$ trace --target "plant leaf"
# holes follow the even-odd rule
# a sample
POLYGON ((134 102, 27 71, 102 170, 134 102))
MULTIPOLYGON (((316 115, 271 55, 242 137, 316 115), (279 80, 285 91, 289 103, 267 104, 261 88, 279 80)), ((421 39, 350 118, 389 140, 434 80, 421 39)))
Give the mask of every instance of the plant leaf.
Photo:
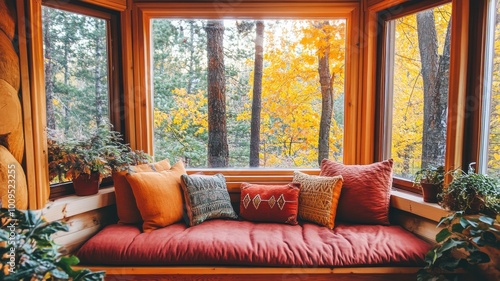
POLYGON ((440 243, 444 241, 446 239, 451 236, 451 232, 446 228, 443 228, 436 236, 436 242, 440 243))
POLYGON ((495 221, 494 219, 486 216, 481 216, 479 217, 479 221, 480 221, 484 223, 489 225, 493 225, 494 221, 495 221))
POLYGON ((495 234, 489 231, 486 231, 482 233, 482 237, 487 244, 491 245, 495 245, 497 241, 497 238, 495 234))
POLYGON ((78 271, 78 275, 74 277, 73 281, 100 281, 104 280, 105 274, 105 272, 103 271, 91 272, 91 271, 87 269, 83 269, 78 271))
POLYGON ((459 223, 455 223, 457 224, 453 224, 451 228, 452 230, 452 232, 462 233, 464 229, 464 227, 459 223))
POLYGON ((462 241, 456 240, 452 238, 445 241, 442 245, 439 250, 440 252, 444 252, 453 248, 464 247, 468 244, 467 243, 466 241, 462 241))
POLYGON ((481 236, 477 236, 479 237, 475 237, 471 240, 475 243, 479 246, 481 246, 479 247, 485 246, 485 242, 482 238, 481 236))
POLYGON ((471 252, 469 256, 467 257, 467 261, 471 264, 486 263, 490 261, 490 257, 485 253, 480 251, 473 251, 475 252, 471 252))

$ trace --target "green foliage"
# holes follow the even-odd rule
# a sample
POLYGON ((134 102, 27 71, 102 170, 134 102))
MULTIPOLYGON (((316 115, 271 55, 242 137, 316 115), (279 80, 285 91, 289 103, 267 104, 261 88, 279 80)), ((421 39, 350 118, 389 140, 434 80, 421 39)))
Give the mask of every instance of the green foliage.
POLYGON ((488 216, 467 216, 462 210, 447 217, 441 219, 438 226, 442 225, 445 226, 436 236, 437 245, 427 253, 425 257, 426 267, 418 272, 418 280, 446 280, 453 277, 452 273, 457 269, 461 269, 470 270, 474 266, 481 263, 486 263, 490 261, 490 256, 480 249, 485 246, 490 246, 500 250, 499 230, 494 227, 495 219, 488 216))
POLYGON ((414 181, 414 185, 418 185, 421 183, 437 184, 442 185, 444 181, 445 171, 443 166, 437 166, 439 167, 434 167, 422 169, 416 172, 415 175, 414 181))
MULTIPOLYGON (((262 167, 317 167, 317 152, 321 105, 321 91, 318 74, 318 51, 325 48, 323 39, 328 38, 330 45, 330 63, 334 96, 334 116, 330 130, 330 155, 337 160, 342 160, 344 105, 344 94, 346 27, 344 20, 333 20, 321 28, 314 25, 314 21, 268 20, 266 24, 261 124, 260 163, 262 167)), ((153 58, 155 157, 160 158, 183 159, 189 167, 207 167, 208 124, 206 94, 207 88, 206 35, 203 27, 205 20, 173 20, 157 19, 152 22, 153 58)), ((229 151, 229 167, 248 167, 249 154, 254 55, 254 22, 225 21, 224 42, 224 59, 226 79, 226 108, 227 132, 229 151)))
POLYGON ((0 219, 1 223, 0 234, 1 241, 5 241, 0 244, 0 254, 1 260, 0 279, 7 281, 52 280, 52 278, 60 280, 87 281, 104 280, 104 271, 95 272, 85 269, 75 271, 71 267, 79 263, 78 257, 72 256, 66 257, 59 252, 60 248, 50 237, 55 233, 61 231, 68 231, 68 227, 61 221, 47 222, 43 217, 40 212, 28 210, 24 211, 6 209, 2 208, 0 214, 0 219))
POLYGON ((109 119, 109 106, 108 53, 107 24, 105 19, 71 12, 42 5, 43 22, 45 74, 47 101, 47 125, 49 129, 60 131, 62 135, 87 134, 94 128, 105 122, 109 119))
POLYGON ((77 177, 81 174, 89 174, 98 172, 103 176, 108 176, 114 171, 122 170, 131 165, 135 165, 139 163, 145 163, 149 161, 150 156, 141 151, 135 151, 131 149, 129 145, 123 143, 120 133, 112 130, 111 125, 107 124, 97 128, 86 137, 78 138, 63 138, 53 132, 49 132, 49 150, 49 170, 50 180, 63 175, 67 178, 73 179, 77 177))
POLYGON ((500 186, 497 179, 487 175, 475 173, 471 163, 467 173, 460 169, 458 169, 452 172, 453 179, 443 191, 440 195, 443 207, 453 211, 463 211, 469 214, 474 214, 479 212, 495 214, 500 213, 500 186))

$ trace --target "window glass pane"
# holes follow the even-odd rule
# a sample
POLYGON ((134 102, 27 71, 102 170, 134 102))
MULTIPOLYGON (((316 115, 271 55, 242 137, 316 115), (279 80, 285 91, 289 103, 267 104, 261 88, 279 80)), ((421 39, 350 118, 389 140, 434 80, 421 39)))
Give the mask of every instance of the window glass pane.
POLYGON ((390 155, 394 160, 394 175, 406 179, 413 179, 415 172, 423 168, 433 167, 443 165, 445 152, 449 70, 450 57, 451 3, 405 16, 389 22, 388 27, 388 45, 387 80, 386 94, 388 98, 388 106, 392 111, 392 116, 387 116, 388 132, 391 132, 388 142, 390 149, 390 155))
POLYGON ((152 54, 154 94, 154 139, 156 159, 184 160, 188 167, 281 167, 285 168, 304 167, 318 167, 318 158, 328 158, 342 161, 344 109, 345 44, 346 20, 310 21, 306 20, 220 21, 153 19, 152 24, 152 54), (260 104, 260 121, 251 115, 255 96, 255 108, 260 104), (252 133, 252 120, 255 128, 260 128, 260 134, 254 133, 254 149, 251 153, 252 133), (262 57, 255 55, 262 48, 262 57), (324 128, 320 133, 321 119, 324 128), (259 72, 259 60, 263 69, 259 72), (321 134, 324 141, 318 141, 321 134), (257 103, 260 92, 261 101, 257 103))
MULTIPOLYGON (((51 138, 59 139, 85 137, 98 126, 109 122, 109 105, 107 31, 107 21, 102 19, 48 7, 42 6, 43 16, 42 20, 45 68, 46 111, 49 142, 49 149, 51 149, 51 138)), ((56 177, 51 182, 65 181, 64 178, 56 177)))
POLYGON ((490 19, 492 27, 493 37, 493 41, 490 46, 493 48, 492 62, 488 62, 493 65, 491 70, 492 80, 490 92, 492 94, 487 93, 486 107, 488 108, 490 114, 486 118, 487 122, 485 122, 487 135, 487 149, 484 150, 487 160, 487 169, 485 172, 491 175, 500 176, 500 25, 498 19, 500 16, 500 12, 499 1, 491 1, 494 14, 490 19))

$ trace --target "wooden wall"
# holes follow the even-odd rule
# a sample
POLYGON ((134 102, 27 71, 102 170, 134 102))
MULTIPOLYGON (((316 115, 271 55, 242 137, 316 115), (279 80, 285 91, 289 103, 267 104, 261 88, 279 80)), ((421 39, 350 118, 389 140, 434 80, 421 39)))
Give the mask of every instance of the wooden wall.
POLYGON ((13 43, 16 35, 16 24, 17 20, 15 2, 7 0, 0 0, 0 109, 1 113, 0 124, 0 196, 3 207, 13 207, 15 202, 16 208, 25 209, 28 207, 28 195, 26 178, 22 165, 24 154, 24 142, 23 121, 21 103, 19 96, 20 86, 20 73, 19 56, 13 43))
POLYGON ((69 227, 69 232, 59 232, 54 235, 54 241, 59 245, 63 246, 62 252, 67 253, 73 253, 77 251, 81 245, 105 226, 117 222, 117 216, 116 212, 114 188, 105 188, 100 190, 98 194, 94 195, 81 197, 74 195, 56 200, 50 203, 41 211, 46 220, 51 221, 64 221, 69 227))

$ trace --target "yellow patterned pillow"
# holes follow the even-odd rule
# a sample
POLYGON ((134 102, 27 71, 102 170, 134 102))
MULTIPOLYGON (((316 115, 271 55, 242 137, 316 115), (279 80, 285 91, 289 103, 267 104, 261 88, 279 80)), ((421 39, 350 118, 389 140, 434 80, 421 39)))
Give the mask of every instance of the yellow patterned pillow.
POLYGON ((299 216, 301 219, 316 223, 323 226, 333 229, 338 202, 340 195, 343 180, 342 176, 329 177, 323 176, 314 176, 308 175, 299 171, 295 171, 293 182, 302 184, 299 196, 299 216))

